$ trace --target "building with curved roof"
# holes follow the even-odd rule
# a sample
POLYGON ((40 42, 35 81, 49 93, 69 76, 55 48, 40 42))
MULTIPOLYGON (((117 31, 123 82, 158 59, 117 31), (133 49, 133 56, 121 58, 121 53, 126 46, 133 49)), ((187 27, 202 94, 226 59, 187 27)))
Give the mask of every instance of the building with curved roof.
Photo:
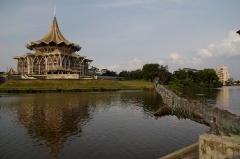
POLYGON ((93 60, 88 59, 84 56, 77 55, 76 52, 80 51, 82 47, 77 44, 70 42, 62 35, 58 26, 57 20, 55 15, 49 31, 43 38, 39 40, 26 43, 26 48, 27 48, 35 53, 27 53, 22 56, 13 56, 12 59, 16 60, 17 66, 17 73, 24 75, 28 74, 29 75, 52 75, 56 78, 60 75, 59 77, 63 78, 67 77, 66 74, 75 74, 74 78, 81 76, 85 76, 89 74, 88 69, 89 65, 93 60))

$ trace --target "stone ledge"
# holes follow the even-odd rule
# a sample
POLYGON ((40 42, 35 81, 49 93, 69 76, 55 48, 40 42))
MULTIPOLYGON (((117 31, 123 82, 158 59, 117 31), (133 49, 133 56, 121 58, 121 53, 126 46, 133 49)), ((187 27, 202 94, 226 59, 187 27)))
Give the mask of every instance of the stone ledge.
POLYGON ((231 137, 224 136, 220 137, 213 135, 208 134, 204 134, 199 136, 199 159, 239 159, 240 157, 240 138, 239 136, 231 135, 231 137))

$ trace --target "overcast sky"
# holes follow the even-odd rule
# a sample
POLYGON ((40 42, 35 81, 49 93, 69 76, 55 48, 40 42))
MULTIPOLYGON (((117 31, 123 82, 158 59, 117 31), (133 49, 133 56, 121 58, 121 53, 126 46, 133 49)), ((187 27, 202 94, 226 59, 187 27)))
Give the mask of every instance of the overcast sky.
POLYGON ((158 63, 161 65, 168 65, 170 73, 180 68, 192 68, 196 69, 215 68, 224 65, 228 67, 230 76, 235 79, 240 79, 240 36, 236 33, 240 28, 240 0, 67 0, 0 0, 0 71, 5 71, 11 67, 16 71, 16 64, 11 56, 21 56, 30 51, 24 46, 27 42, 39 40, 45 36, 50 28, 54 15, 54 8, 56 5, 56 16, 60 30, 64 37, 69 41, 80 45, 82 48, 77 54, 81 55, 93 60, 92 65, 100 69, 106 68, 112 71, 133 70, 141 68, 145 63, 158 63))

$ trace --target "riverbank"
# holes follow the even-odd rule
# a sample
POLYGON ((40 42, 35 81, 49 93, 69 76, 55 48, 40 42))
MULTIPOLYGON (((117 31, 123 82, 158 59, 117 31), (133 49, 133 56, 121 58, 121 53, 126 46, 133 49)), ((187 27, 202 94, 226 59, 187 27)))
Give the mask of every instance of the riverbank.
POLYGON ((141 81, 125 81, 103 80, 73 80, 67 79, 41 80, 31 80, 26 79, 22 80, 10 80, 0 85, 0 92, 3 93, 27 93, 48 92, 73 92, 94 91, 105 91, 126 90, 139 90, 150 89, 154 88, 154 87, 153 83, 149 82, 141 81))

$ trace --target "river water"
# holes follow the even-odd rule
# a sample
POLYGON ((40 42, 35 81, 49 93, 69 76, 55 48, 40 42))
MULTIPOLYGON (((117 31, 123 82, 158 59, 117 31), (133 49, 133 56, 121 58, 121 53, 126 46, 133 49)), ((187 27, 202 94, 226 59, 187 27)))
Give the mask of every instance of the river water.
MULTIPOLYGON (((206 131, 208 127, 192 121, 188 119, 179 119, 174 116, 166 116, 155 120, 153 113, 159 109, 163 104, 161 99, 154 89, 145 91, 127 91, 105 92, 56 93, 20 94, 0 94, 0 159, 23 158, 32 158, 36 159, 49 158, 78 158, 85 159, 104 158, 119 159, 123 158, 152 159, 161 157, 191 144, 198 142, 198 137, 206 131)), ((240 87, 224 87, 219 89, 182 89, 181 92, 185 95, 213 106, 228 110, 240 116, 240 87)))

